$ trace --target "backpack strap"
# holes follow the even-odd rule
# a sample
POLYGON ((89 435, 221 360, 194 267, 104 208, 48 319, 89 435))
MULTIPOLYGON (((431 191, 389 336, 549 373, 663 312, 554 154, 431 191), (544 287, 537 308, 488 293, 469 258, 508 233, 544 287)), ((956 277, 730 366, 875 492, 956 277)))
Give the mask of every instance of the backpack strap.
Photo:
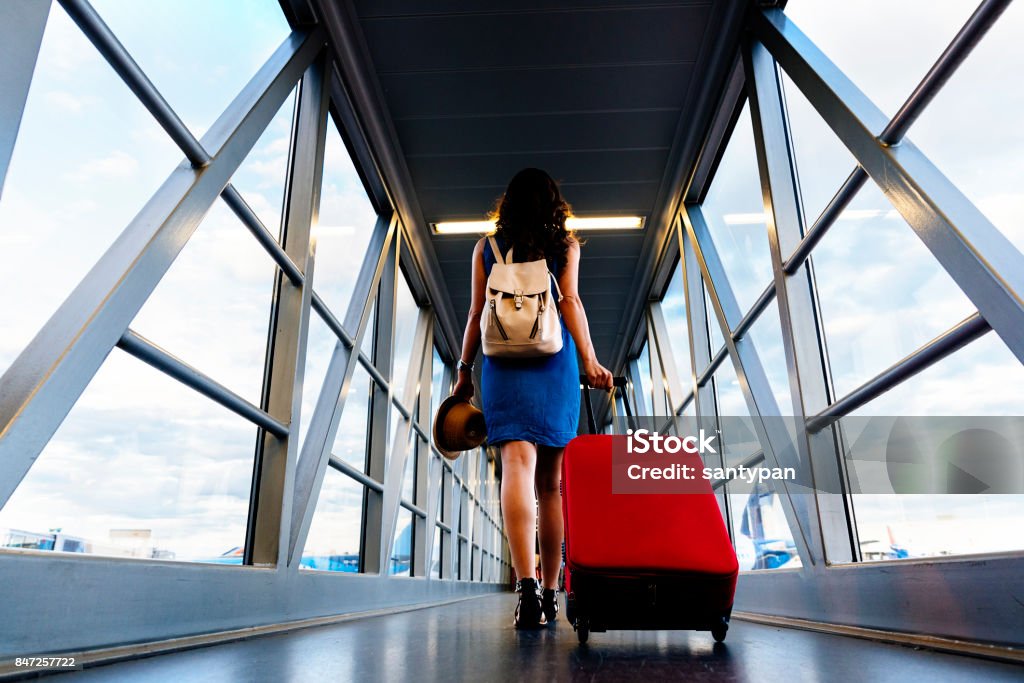
POLYGON ((509 249, 508 254, 504 257, 502 256, 497 243, 493 235, 488 235, 487 239, 497 263, 507 264, 512 263, 512 249, 509 249))
POLYGON ((550 279, 552 283, 557 294, 557 302, 562 302, 563 298, 557 279, 549 270, 550 279))

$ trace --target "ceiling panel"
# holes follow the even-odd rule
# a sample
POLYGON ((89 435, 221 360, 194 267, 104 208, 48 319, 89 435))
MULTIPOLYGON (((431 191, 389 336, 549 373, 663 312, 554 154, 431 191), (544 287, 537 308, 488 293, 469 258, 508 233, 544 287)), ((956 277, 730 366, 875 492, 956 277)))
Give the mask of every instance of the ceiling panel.
POLYGON ((635 63, 668 60, 696 61, 709 9, 707 4, 677 7, 620 7, 551 12, 546 11, 478 14, 422 15, 363 19, 362 26, 378 74, 410 71, 491 69, 512 67, 635 63))
MULTIPOLYGON (((602 214, 621 213, 646 215, 649 207, 654 203, 659 186, 658 182, 634 183, 622 183, 615 182, 585 185, 567 183, 562 186, 563 196, 575 207, 580 207, 579 214, 602 214)), ((505 185, 494 185, 480 188, 435 189, 431 188, 421 189, 418 194, 424 216, 429 221, 458 218, 477 219, 483 218, 495 205, 505 189, 505 185)))
POLYGON ((406 159, 415 184, 431 187, 489 185, 505 186, 520 169, 532 166, 543 168, 553 177, 565 183, 628 181, 660 182, 667 154, 665 149, 643 149, 572 152, 566 151, 521 152, 498 155, 475 154, 458 157, 415 157, 406 159))
POLYGON ((461 72, 382 74, 380 80, 396 122, 411 118, 452 116, 461 119, 477 116, 498 116, 563 112, 668 109, 677 109, 681 106, 693 72, 693 64, 685 60, 650 64, 583 66, 540 69, 509 69, 461 72))
POLYGON ((533 150, 576 150, 664 148, 666 139, 670 139, 678 123, 679 112, 675 110, 645 111, 558 114, 549 114, 534 116, 505 116, 462 118, 438 118, 396 121, 399 138, 408 157, 431 156, 453 156, 470 153, 488 153, 494 155, 533 150))
MULTIPOLYGON (((507 0, 432 0, 429 4, 419 0, 360 0, 356 3, 360 17, 376 17, 447 14, 456 13, 476 14, 485 13, 499 13, 504 14, 536 11, 540 10, 553 11, 595 8, 633 7, 637 4, 635 0, 517 0, 513 7, 507 0)), ((710 4, 709 0, 644 0, 643 4, 647 6, 669 6, 706 5, 710 4)))
MULTIPOLYGON (((637 214, 650 218, 668 192, 664 185, 678 164, 679 144, 693 117, 696 89, 707 68, 705 45, 709 18, 720 15, 724 0, 522 0, 512 4, 504 0, 355 0, 358 19, 420 210, 425 224, 443 219, 482 218, 492 207, 514 174, 525 167, 542 167, 562 183, 563 192, 578 215, 637 214)), ((623 340, 622 325, 645 240, 643 231, 588 232, 582 254, 580 285, 599 359, 607 360, 623 340)), ((470 259, 477 236, 430 236, 458 320, 465 320, 469 302, 470 259)))

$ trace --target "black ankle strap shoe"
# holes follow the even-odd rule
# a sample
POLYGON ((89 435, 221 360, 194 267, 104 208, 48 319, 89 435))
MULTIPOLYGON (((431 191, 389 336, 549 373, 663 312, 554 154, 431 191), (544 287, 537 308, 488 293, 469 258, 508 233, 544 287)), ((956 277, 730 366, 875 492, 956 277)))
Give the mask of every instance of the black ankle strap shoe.
POLYGON ((542 613, 547 624, 555 624, 558 612, 558 593, 557 589, 543 589, 541 596, 541 607, 542 613))
POLYGON ((519 594, 519 601, 515 611, 514 624, 516 629, 534 629, 546 623, 545 616, 541 608, 541 603, 536 580, 532 578, 525 578, 516 583, 516 589, 519 594))

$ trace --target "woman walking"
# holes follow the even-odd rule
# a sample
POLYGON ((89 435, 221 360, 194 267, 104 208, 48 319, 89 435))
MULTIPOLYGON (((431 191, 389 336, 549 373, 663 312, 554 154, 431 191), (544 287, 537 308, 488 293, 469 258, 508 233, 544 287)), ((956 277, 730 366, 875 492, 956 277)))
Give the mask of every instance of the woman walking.
MULTIPOLYGON (((496 263, 520 263, 544 259, 560 294, 558 307, 561 318, 561 348, 556 353, 527 357, 484 355, 482 371, 482 405, 490 444, 500 446, 502 464, 501 507, 520 598, 514 617, 515 628, 534 628, 554 621, 557 611, 557 583, 560 566, 563 525, 559 488, 562 453, 567 443, 576 436, 580 404, 578 352, 591 387, 612 389, 612 374, 597 361, 584 309, 578 293, 580 242, 564 227, 571 210, 554 180, 542 170, 530 168, 516 174, 496 208, 496 233, 477 242, 472 259, 472 297, 454 394, 468 399, 474 395, 472 365, 481 343, 481 317, 484 312, 488 277, 496 263), (535 528, 539 531, 541 566, 541 588, 535 578, 535 528)), ((522 294, 518 294, 516 308, 521 305, 522 294)), ((538 321, 545 308, 541 304, 538 321)))

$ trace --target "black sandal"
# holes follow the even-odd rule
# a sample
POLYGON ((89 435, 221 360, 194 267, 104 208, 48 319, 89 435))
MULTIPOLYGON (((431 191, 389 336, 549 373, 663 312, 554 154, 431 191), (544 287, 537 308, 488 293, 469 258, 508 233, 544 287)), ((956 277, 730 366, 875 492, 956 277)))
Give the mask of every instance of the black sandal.
POLYGON ((541 596, 541 609, 544 617, 547 624, 553 624, 556 622, 558 611, 557 589, 543 589, 541 596))
POLYGON ((546 623, 545 615, 541 608, 541 602, 536 579, 530 578, 525 578, 516 583, 516 589, 519 594, 519 601, 515 612, 514 623, 515 629, 535 629, 546 623))

